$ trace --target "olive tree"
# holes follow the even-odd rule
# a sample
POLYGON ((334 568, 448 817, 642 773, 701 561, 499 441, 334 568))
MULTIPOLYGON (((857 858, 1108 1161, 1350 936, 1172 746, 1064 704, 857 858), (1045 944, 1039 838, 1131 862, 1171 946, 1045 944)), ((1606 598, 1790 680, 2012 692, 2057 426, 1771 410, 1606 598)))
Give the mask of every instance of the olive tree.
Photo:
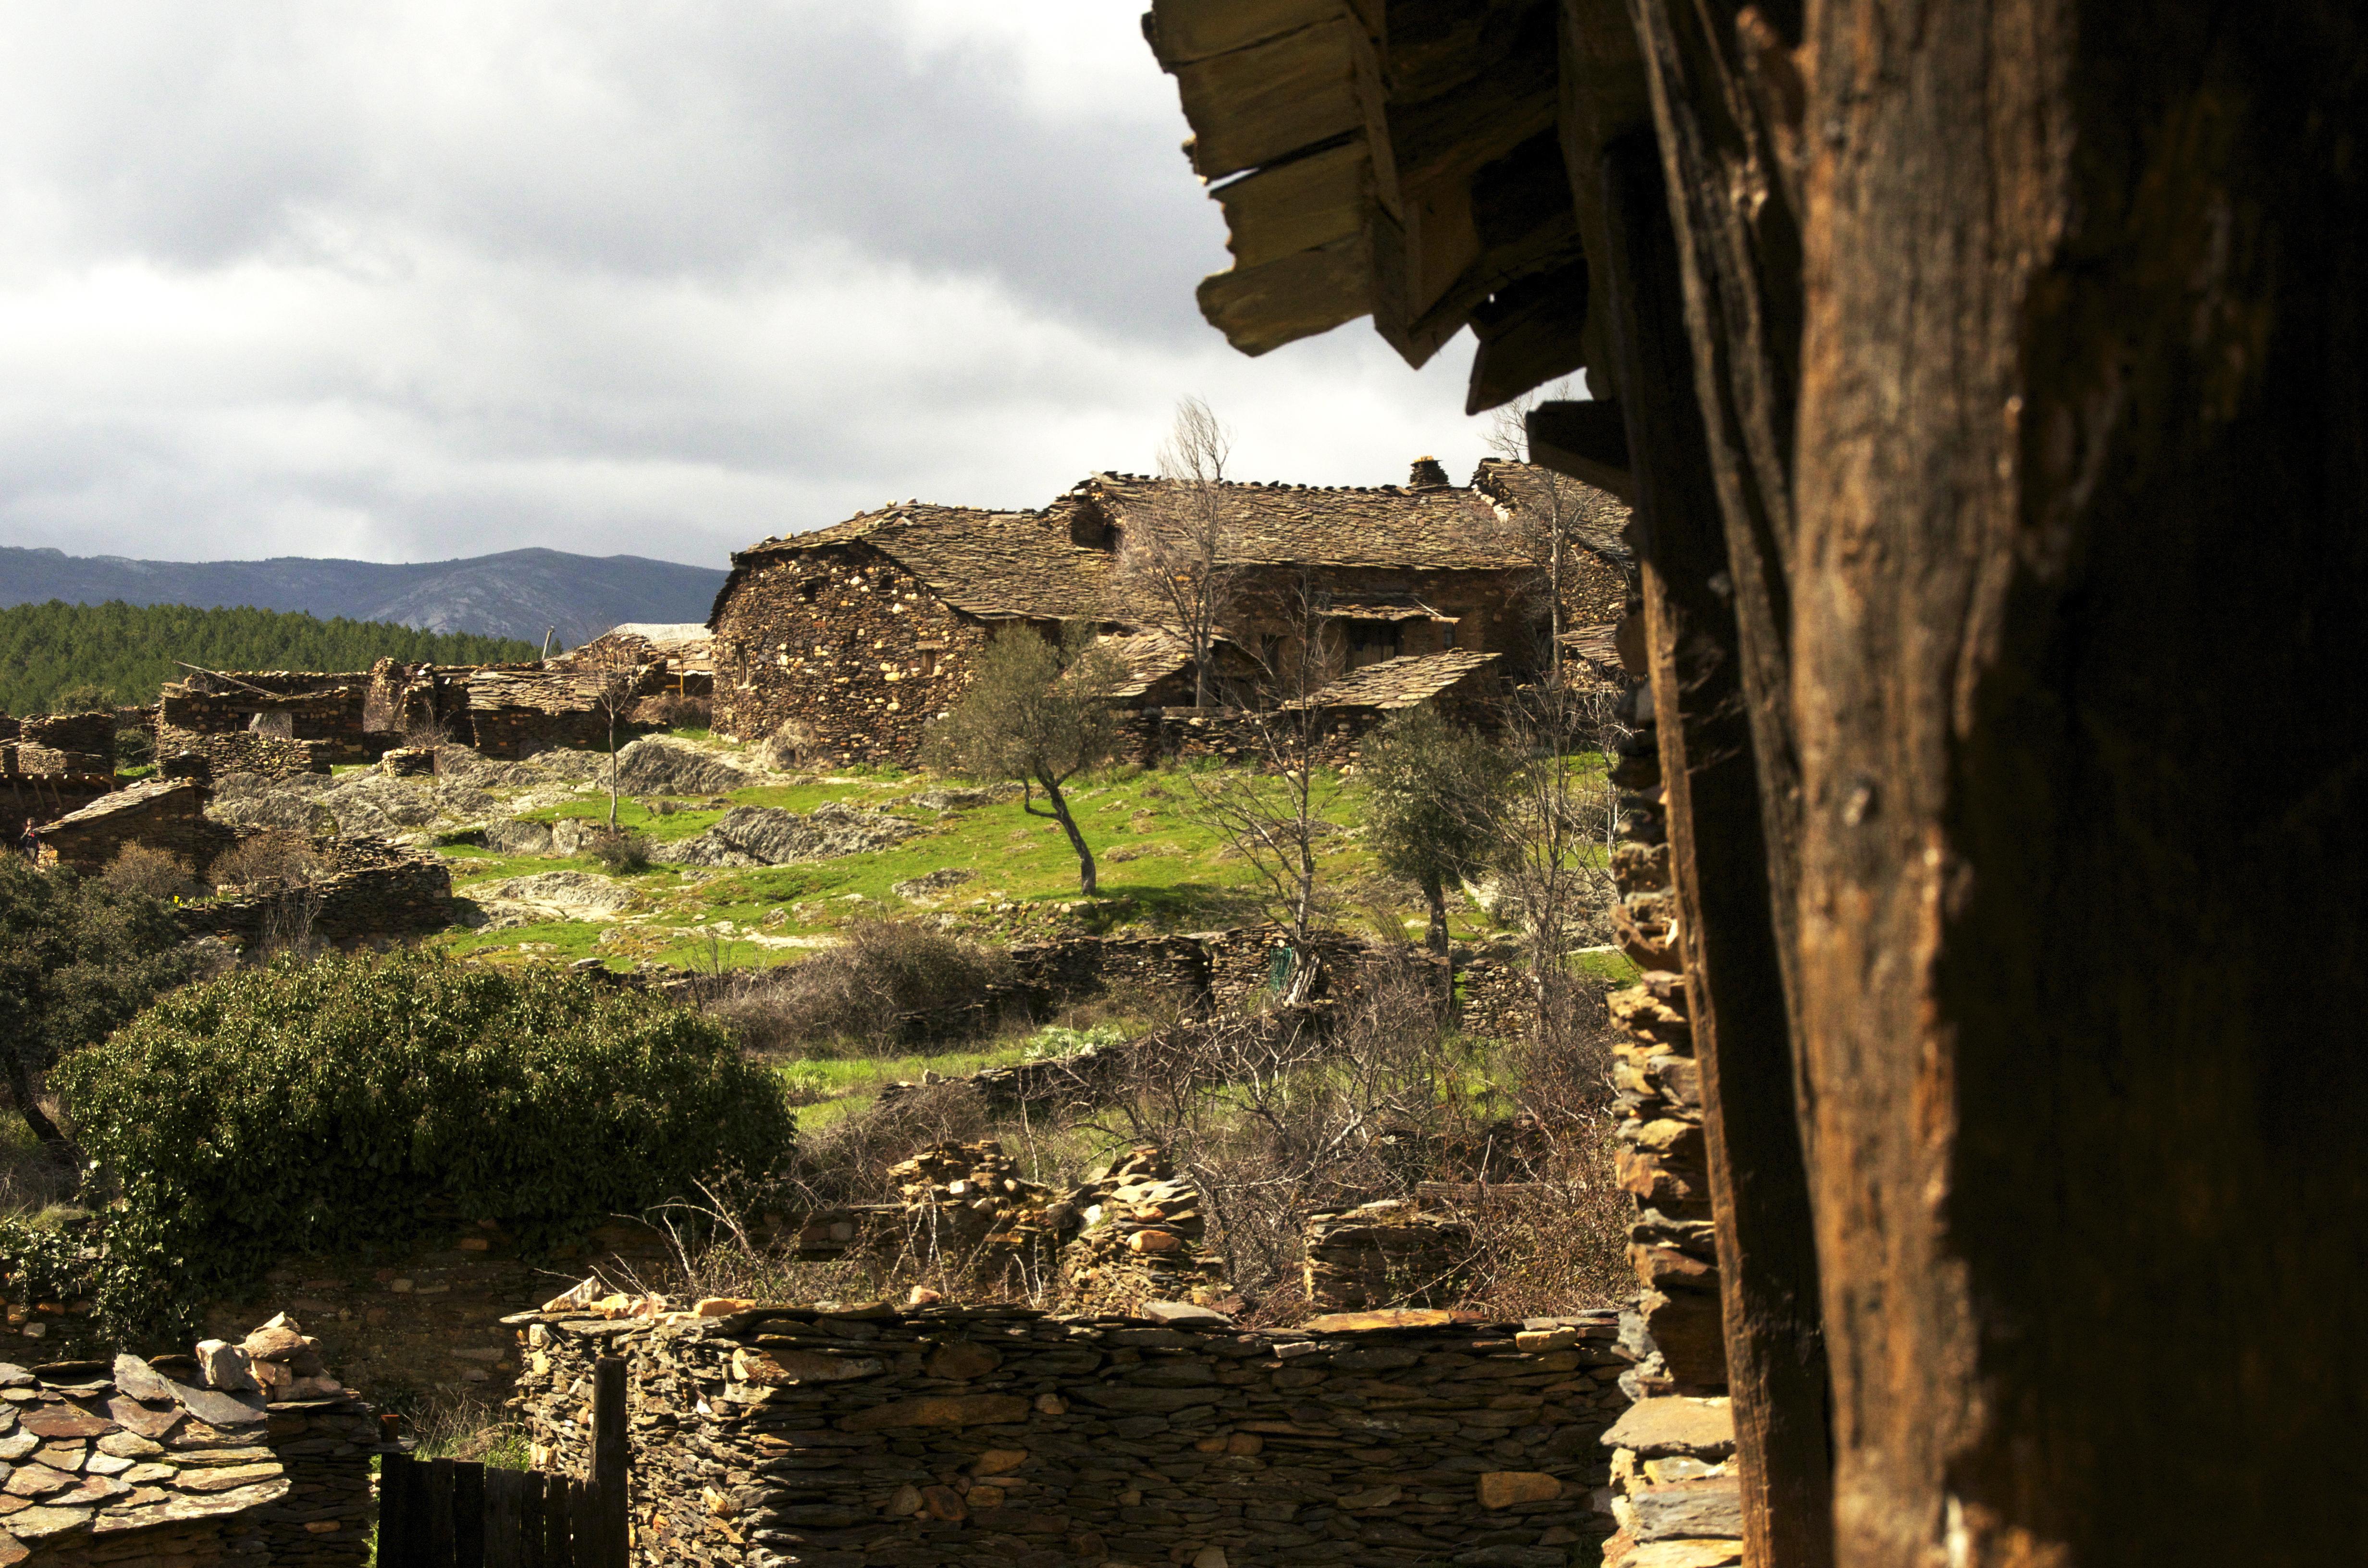
POLYGON ((976 778, 1010 780, 1022 785, 1024 812, 1058 822, 1078 858, 1081 892, 1091 897, 1098 889, 1095 858, 1072 812, 1063 787, 1079 772, 1108 758, 1119 738, 1119 722, 1109 699, 1126 673, 1115 656, 1080 631, 1058 646, 1026 628, 1014 628, 999 633, 982 653, 971 688, 950 714, 930 728, 922 758, 932 768, 976 778))
POLYGON ((1368 790, 1366 840, 1383 869, 1416 884, 1424 895, 1429 917, 1428 944, 1433 951, 1444 953, 1448 946, 1445 888, 1488 863, 1497 849, 1495 804, 1502 798, 1514 768, 1510 758, 1486 739, 1448 722, 1426 706, 1395 715, 1376 732, 1366 747, 1362 768, 1368 790))

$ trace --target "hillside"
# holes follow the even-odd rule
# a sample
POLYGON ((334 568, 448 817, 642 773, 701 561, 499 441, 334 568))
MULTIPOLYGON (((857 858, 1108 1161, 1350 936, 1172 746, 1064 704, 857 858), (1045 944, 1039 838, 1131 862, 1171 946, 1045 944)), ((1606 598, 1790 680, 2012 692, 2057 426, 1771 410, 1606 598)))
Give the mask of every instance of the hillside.
POLYGON ((723 571, 632 556, 590 557, 536 548, 439 562, 395 563, 290 557, 243 562, 181 562, 67 555, 53 549, 0 548, 0 607, 59 599, 70 604, 186 605, 205 608, 247 607, 404 626, 427 631, 517 638, 541 644, 547 629, 556 626, 562 644, 577 644, 620 622, 703 622, 724 576, 723 571))
POLYGON ((155 701, 160 685, 185 675, 176 660, 216 669, 362 670, 384 655, 407 662, 487 663, 532 659, 538 649, 529 642, 463 633, 435 633, 404 626, 248 608, 197 608, 177 605, 74 605, 53 601, 0 609, 0 710, 15 713, 155 701))

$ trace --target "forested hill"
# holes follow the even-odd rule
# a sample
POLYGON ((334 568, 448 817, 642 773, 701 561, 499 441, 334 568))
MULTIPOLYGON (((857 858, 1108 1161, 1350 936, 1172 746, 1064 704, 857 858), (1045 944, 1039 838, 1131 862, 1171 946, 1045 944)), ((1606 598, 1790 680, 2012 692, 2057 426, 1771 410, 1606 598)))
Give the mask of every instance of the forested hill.
POLYGON ((536 644, 469 633, 435 633, 397 625, 251 608, 199 608, 176 605, 74 605, 55 601, 0 608, 0 710, 16 714, 155 701, 161 684, 186 675, 176 660, 218 670, 285 669, 364 671, 381 657, 453 664, 524 661, 538 655, 536 644))
POLYGON ((247 606, 451 631, 541 641, 555 626, 561 646, 577 645, 622 622, 703 622, 725 575, 723 570, 631 556, 592 557, 537 548, 438 562, 400 563, 305 558, 189 562, 67 555, 54 549, 0 547, 0 606, 58 600, 92 606, 115 599, 136 605, 247 606))

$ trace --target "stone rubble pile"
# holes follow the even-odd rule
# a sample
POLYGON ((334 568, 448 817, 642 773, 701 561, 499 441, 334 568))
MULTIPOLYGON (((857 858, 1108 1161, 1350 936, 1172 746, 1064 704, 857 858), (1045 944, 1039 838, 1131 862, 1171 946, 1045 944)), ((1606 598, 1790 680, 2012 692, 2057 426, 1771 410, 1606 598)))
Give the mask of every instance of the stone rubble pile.
POLYGON ((51 1363, 31 1369, 0 1363, 0 1565, 30 1562, 64 1568, 137 1563, 182 1568, 237 1561, 268 1562, 278 1568, 348 1568, 364 1561, 372 1508, 369 1460, 378 1432, 372 1414, 325 1371, 315 1342, 282 1314, 236 1344, 206 1340, 196 1356, 51 1363))
POLYGON ((1095 1172, 1064 1201, 1078 1233, 1060 1250, 1059 1299, 1066 1305, 1085 1312, 1130 1312, 1145 1301, 1165 1301, 1211 1306, 1230 1297, 1221 1264, 1206 1251, 1207 1229, 1201 1195, 1187 1178, 1178 1177, 1164 1150, 1142 1146, 1116 1165, 1095 1172))
POLYGON ((1053 1195, 1049 1188, 1025 1179, 996 1141, 971 1143, 939 1143, 888 1170, 902 1201, 903 1240, 917 1257, 944 1262, 957 1274, 990 1281, 1018 1277, 1042 1278, 1060 1241, 1061 1219, 1053 1214, 1053 1195))
POLYGON ((723 1300, 652 1317, 605 1317, 568 1309, 514 1317, 527 1363, 518 1399, 540 1463, 583 1474, 589 1459, 591 1362, 607 1354, 628 1361, 634 1562, 717 1568, 1068 1568, 1072 1565, 1452 1564, 1456 1568, 1563 1568, 1612 1529, 1601 1438, 1626 1403, 1616 1383, 1630 1361, 1611 1312, 1497 1324, 1438 1311, 1339 1315, 1292 1330, 1244 1331, 1209 1310, 1159 1302, 1140 1317, 1057 1317, 1018 1307, 766 1306, 723 1300))

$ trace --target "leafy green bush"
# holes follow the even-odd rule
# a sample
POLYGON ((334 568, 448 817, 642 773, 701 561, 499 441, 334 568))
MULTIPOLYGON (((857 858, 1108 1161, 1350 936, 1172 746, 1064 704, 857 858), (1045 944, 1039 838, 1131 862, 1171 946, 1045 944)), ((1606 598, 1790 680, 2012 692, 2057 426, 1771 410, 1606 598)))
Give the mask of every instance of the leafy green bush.
POLYGON ((590 1221, 696 1194, 697 1182, 765 1182, 791 1153, 795 1121, 777 1079, 741 1056, 727 1030, 689 1009, 551 970, 503 971, 413 951, 382 959, 331 958, 236 972, 166 997, 103 1045, 74 1055, 51 1076, 104 1191, 111 1191, 99 1311, 125 1328, 157 1328, 163 1280, 183 1304, 238 1288, 277 1256, 402 1241, 454 1217, 499 1219, 531 1249, 562 1240, 590 1221))
POLYGON ((88 1295, 93 1282, 92 1260, 85 1243, 59 1227, 32 1221, 21 1216, 0 1217, 0 1293, 19 1303, 63 1301, 88 1295))

